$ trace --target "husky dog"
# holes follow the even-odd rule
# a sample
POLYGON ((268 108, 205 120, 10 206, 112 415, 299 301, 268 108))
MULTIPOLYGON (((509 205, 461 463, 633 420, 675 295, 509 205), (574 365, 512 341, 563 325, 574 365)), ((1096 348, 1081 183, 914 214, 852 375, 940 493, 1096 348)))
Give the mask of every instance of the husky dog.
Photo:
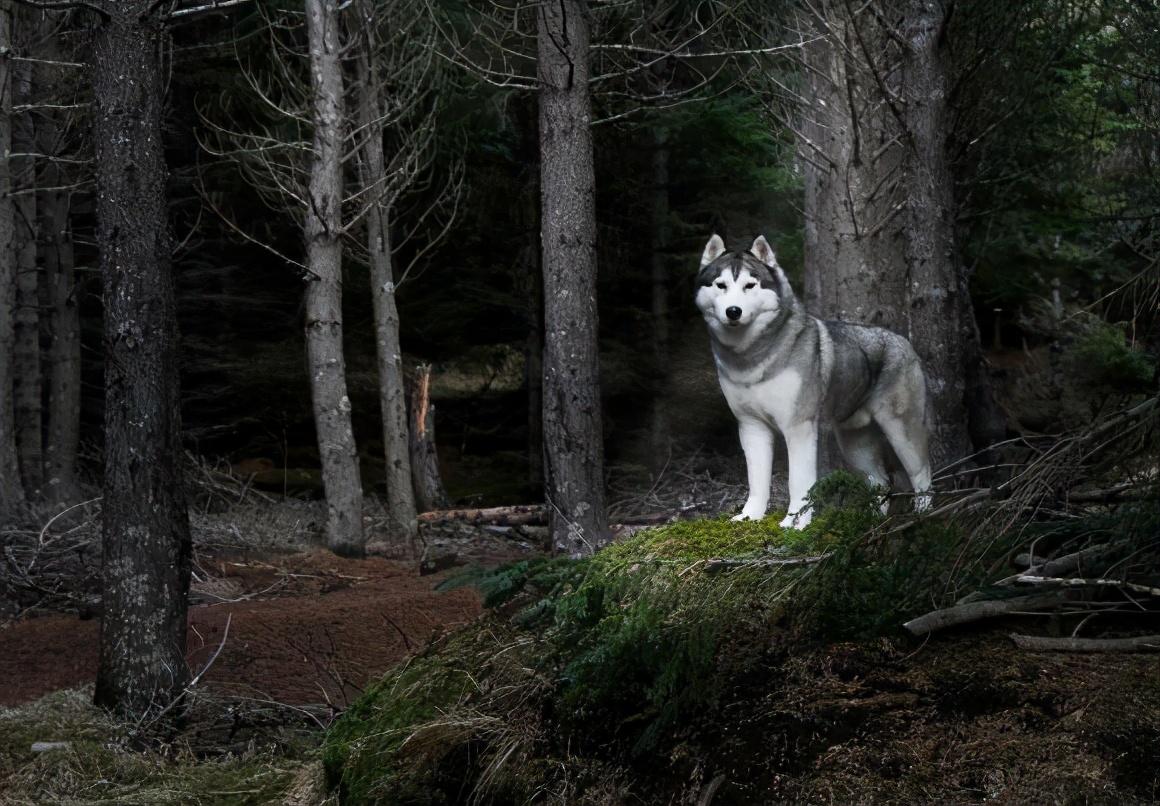
POLYGON ((818 439, 823 425, 833 428, 844 459, 874 485, 888 486, 888 468, 902 466, 916 495, 916 510, 928 507, 931 478, 926 425, 926 385, 920 362, 908 340, 885 329, 818 319, 808 314, 796 297, 764 236, 757 238, 748 252, 727 251, 722 239, 714 234, 703 251, 695 300, 708 325, 721 388, 739 426, 740 441, 746 458, 749 494, 743 509, 733 520, 764 518, 770 494, 775 429, 787 440, 790 506, 781 526, 805 526, 812 519, 804 498, 817 479, 818 439))

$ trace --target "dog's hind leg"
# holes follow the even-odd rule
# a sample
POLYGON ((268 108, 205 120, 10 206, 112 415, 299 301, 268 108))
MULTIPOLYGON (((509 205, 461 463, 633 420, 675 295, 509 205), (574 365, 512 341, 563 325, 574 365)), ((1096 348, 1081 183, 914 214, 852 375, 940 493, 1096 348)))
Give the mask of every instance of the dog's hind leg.
POLYGON ((875 419, 909 478, 915 496, 914 509, 920 512, 929 508, 931 501, 930 490, 932 477, 928 449, 928 436, 920 411, 909 411, 900 416, 885 412, 878 414, 875 419))
MULTIPOLYGON (((876 425, 869 424, 860 428, 836 428, 835 432, 839 448, 845 460, 873 486, 886 488, 890 487, 890 477, 886 467, 884 450, 889 449, 882 433, 876 425)), ((881 509, 885 515, 888 503, 884 502, 881 509)))
POLYGON ((790 498, 787 514, 780 524, 783 528, 793 527, 804 528, 812 519, 812 511, 807 507, 806 496, 817 479, 818 425, 816 421, 805 421, 786 430, 785 435, 788 450, 789 472, 789 490, 790 498))
POLYGON ((772 476, 773 452, 773 433, 769 426, 757 419, 745 418, 739 420, 739 437, 746 460, 749 490, 748 499, 741 513, 732 519, 736 521, 745 520, 759 520, 764 517, 769 501, 772 476))

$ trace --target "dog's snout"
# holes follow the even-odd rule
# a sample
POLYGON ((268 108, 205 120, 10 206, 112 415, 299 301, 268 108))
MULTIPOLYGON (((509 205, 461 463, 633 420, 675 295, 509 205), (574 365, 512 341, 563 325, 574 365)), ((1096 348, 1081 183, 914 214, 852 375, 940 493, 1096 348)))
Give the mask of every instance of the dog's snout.
POLYGON ((729 320, 736 321, 740 319, 742 315, 742 309, 737 306, 731 306, 726 309, 726 315, 729 320))

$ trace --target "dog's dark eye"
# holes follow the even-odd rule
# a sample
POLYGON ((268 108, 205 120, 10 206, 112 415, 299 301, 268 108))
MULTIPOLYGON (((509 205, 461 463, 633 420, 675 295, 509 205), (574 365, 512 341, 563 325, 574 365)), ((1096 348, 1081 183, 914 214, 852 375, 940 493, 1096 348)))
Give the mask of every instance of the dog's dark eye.
POLYGON ((719 282, 715 284, 718 289, 724 290, 726 289, 726 285, 722 282, 719 282))
POLYGON ((756 287, 756 283, 751 282, 745 285, 744 288, 745 291, 751 290, 756 287))

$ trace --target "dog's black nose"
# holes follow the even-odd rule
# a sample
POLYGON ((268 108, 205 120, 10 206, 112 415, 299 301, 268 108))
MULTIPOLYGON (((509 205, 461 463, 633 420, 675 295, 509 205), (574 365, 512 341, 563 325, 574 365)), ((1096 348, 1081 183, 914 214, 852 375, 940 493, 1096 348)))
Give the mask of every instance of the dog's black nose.
POLYGON ((742 315, 742 309, 737 306, 731 306, 726 309, 726 315, 730 321, 734 321, 739 320, 742 315))

